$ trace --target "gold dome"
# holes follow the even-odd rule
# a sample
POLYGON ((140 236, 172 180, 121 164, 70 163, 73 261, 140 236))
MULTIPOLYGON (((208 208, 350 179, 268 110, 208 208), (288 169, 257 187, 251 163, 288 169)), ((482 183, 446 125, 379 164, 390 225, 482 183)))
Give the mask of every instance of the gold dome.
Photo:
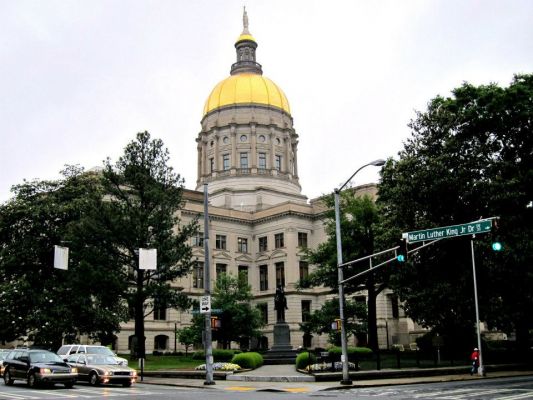
POLYGON ((204 116, 211 111, 217 108, 229 105, 244 104, 250 104, 250 103, 276 107, 290 114, 290 109, 288 101, 282 90, 271 80, 261 75, 252 73, 240 73, 228 77, 216 85, 209 96, 204 107, 204 116))

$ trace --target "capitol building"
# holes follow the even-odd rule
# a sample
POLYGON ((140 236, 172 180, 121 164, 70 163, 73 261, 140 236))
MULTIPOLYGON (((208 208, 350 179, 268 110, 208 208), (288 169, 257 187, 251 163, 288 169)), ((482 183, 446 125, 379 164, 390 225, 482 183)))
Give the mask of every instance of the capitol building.
MULTIPOLYGON (((235 42, 236 61, 231 67, 229 76, 222 80, 213 88, 204 105, 200 131, 196 137, 197 163, 196 190, 184 190, 184 203, 180 217, 185 224, 195 218, 203 219, 204 184, 207 183, 209 203, 209 257, 211 288, 219 274, 245 274, 252 289, 254 305, 260 309, 265 324, 262 337, 256 345, 266 349, 273 345, 273 328, 276 321, 274 298, 277 286, 284 287, 288 308, 284 317, 290 328, 292 347, 327 347, 327 335, 304 337, 299 325, 309 313, 319 309, 337 291, 322 287, 297 290, 296 283, 314 269, 304 260, 303 249, 316 247, 327 239, 324 227, 324 206, 319 199, 309 199, 301 193, 298 169, 298 152, 299 136, 295 128, 289 102, 284 92, 275 82, 263 75, 263 66, 256 61, 258 43, 249 30, 247 17, 245 12, 242 32, 235 42)), ((396 296, 388 289, 378 296, 377 305, 379 344, 381 348, 388 348, 395 344, 410 344, 422 330, 404 315, 396 296)), ((192 315, 190 311, 181 311, 169 308, 156 310, 145 320, 146 351, 170 352, 183 350, 183 346, 175 339, 175 329, 191 325, 192 315)), ((203 231, 191 241, 198 268, 174 284, 190 296, 198 298, 204 294, 204 265, 203 231)), ((127 353, 131 348, 131 339, 134 333, 134 320, 124 323, 116 344, 116 352, 127 353)), ((376 185, 370 184, 355 188, 356 194, 376 196, 376 185)), ((365 291, 352 295, 360 301, 365 301, 365 291)), ((351 338, 349 344, 354 345, 356 339, 351 338)), ((339 316, 332 315, 332 321, 339 316)))

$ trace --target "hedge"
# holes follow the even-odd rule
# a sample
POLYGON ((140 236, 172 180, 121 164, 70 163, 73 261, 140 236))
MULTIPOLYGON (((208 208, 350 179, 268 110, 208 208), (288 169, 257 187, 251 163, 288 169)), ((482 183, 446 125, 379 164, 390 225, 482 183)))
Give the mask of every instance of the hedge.
POLYGON ((250 369, 254 369, 259 367, 263 365, 263 359, 262 355, 256 352, 247 352, 245 353, 235 354, 231 361, 231 363, 239 365, 242 368, 250 369))
POLYGON ((305 351, 304 351, 299 354, 298 355, 296 359, 296 368, 299 369, 304 369, 309 365, 315 364, 316 362, 316 356, 312 353, 305 351))
MULTIPOLYGON (((215 362, 222 362, 231 360, 235 354, 241 353, 241 350, 231 350, 217 349, 213 349, 212 352, 213 358, 215 362)), ((205 360, 205 352, 202 350, 194 352, 192 356, 193 359, 198 360, 205 360)))
MULTIPOLYGON (((373 352, 370 348, 364 347, 348 347, 348 359, 351 361, 355 361, 372 357, 373 352)), ((332 359, 340 359, 342 352, 342 347, 334 347, 328 348, 329 357, 332 359)))

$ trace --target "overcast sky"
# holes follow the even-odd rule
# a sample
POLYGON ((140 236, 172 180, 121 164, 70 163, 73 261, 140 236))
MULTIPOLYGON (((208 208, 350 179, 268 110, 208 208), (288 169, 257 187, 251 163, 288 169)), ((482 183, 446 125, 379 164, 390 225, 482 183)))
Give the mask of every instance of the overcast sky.
MULTIPOLYGON (((234 43, 242 30, 242 5, 247 6, 251 32, 258 42, 257 61, 263 65, 264 75, 276 82, 287 95, 299 140, 298 162, 302 193, 311 198, 327 193, 344 182, 358 167, 377 158, 395 157, 410 134, 407 124, 435 95, 447 95, 463 82, 508 85, 515 73, 531 73, 533 64, 533 0, 390 1, 234 0, 59 0, 0 0, 0 202, 10 198, 10 187, 27 179, 56 179, 65 164, 79 164, 87 169, 97 166, 108 156, 115 161, 137 132, 147 130, 155 137, 162 139, 170 152, 172 165, 186 180, 185 187, 195 189, 197 157, 196 144, 204 102, 217 82, 227 77, 235 56, 234 43)), ((354 185, 378 180, 376 168, 368 167, 355 177, 354 185)))

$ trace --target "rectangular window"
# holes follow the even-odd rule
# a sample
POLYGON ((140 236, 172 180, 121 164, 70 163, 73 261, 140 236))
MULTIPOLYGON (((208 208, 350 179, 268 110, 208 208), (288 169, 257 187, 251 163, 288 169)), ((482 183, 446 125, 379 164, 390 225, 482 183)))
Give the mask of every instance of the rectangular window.
POLYGON ((247 244, 248 242, 247 238, 243 238, 239 237, 237 240, 238 244, 238 248, 237 251, 243 253, 247 253, 248 251, 247 244))
POLYGON ((299 264, 299 270, 300 280, 306 279, 308 277, 309 273, 309 268, 308 263, 304 261, 300 261, 299 264))
POLYGON ((192 241, 193 246, 198 247, 203 247, 204 243, 204 235, 202 232, 198 232, 200 233, 197 233, 193 236, 192 241))
POLYGON ((210 172, 213 173, 215 168, 214 167, 214 158, 210 158, 210 172))
POLYGON ((223 154, 223 170, 229 170, 230 168, 230 155, 228 154, 223 154))
POLYGON ((268 243, 266 235, 265 237, 260 237, 259 240, 259 252, 263 252, 268 250, 268 243))
POLYGON ((279 234, 275 234, 275 247, 276 249, 285 247, 284 246, 284 234, 282 233, 277 233, 279 234))
POLYGON ((261 291, 265 291, 268 290, 268 266, 266 265, 263 265, 259 266, 260 289, 261 291))
POLYGON ((220 249, 225 250, 226 248, 226 236, 224 235, 216 235, 215 246, 216 249, 220 249))
POLYGON ((298 247, 303 248, 307 248, 308 246, 308 237, 307 233, 303 232, 298 232, 298 247))
POLYGON ((247 168, 249 167, 248 162, 248 153, 240 153, 240 168, 247 168))
POLYGON ((265 325, 268 324, 268 307, 267 303, 260 303, 258 304, 257 305, 257 309, 258 308, 260 312, 262 317, 262 321, 265 325))
POLYGON ((392 314, 392 318, 397 319, 399 318, 399 308, 398 297, 395 295, 393 294, 389 295, 389 296, 391 303, 392 314))
POLYGON ((275 168, 277 171, 281 171, 282 157, 281 155, 276 155, 275 158, 275 168))
POLYGON ((261 169, 266 169, 267 165, 266 164, 266 153, 258 153, 258 168, 261 169))
POLYGON ((248 266, 243 265, 239 265, 238 268, 239 280, 240 278, 243 282, 248 283, 248 266))
POLYGON ((193 288, 197 288, 200 289, 204 288, 204 263, 198 261, 196 264, 195 268, 193 270, 193 288))
POLYGON ((280 262, 275 264, 276 272, 276 287, 285 287, 285 282, 284 263, 280 262))
POLYGON ((311 301, 309 300, 302 300, 301 303, 302 318, 302 322, 306 322, 309 321, 311 312, 311 301))
POLYGON ((223 275, 225 275, 227 272, 227 265, 225 264, 216 263, 216 279, 217 279, 223 275))
POLYGON ((165 303, 157 300, 154 303, 154 320, 166 320, 166 314, 167 308, 165 303))

